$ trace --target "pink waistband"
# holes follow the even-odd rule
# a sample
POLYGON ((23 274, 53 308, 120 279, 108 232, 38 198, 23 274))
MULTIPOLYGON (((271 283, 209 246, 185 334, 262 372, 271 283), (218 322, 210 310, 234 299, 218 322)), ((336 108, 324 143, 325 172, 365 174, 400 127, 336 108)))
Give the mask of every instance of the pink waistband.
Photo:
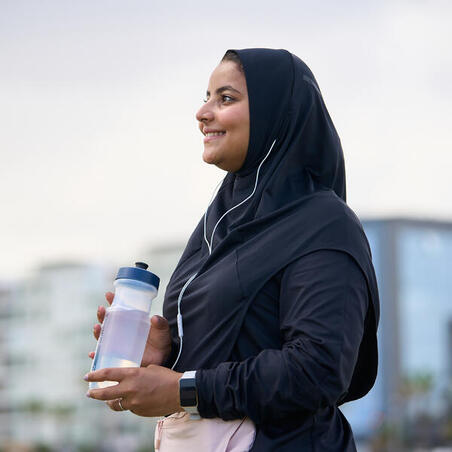
POLYGON ((189 413, 183 412, 175 413, 159 421, 156 426, 154 443, 156 452, 244 452, 249 451, 254 442, 256 432, 254 424, 250 419, 246 418, 238 420, 229 421, 225 421, 219 418, 209 419, 202 418, 198 420, 190 419, 189 413))

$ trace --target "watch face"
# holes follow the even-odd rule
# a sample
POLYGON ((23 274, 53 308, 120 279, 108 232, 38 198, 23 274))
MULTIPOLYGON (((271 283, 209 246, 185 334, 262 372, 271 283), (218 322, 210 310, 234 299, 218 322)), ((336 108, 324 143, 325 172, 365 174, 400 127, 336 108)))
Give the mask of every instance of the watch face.
POLYGON ((195 378, 182 378, 179 380, 180 394, 180 403, 182 407, 192 407, 197 406, 197 399, 196 382, 195 378))

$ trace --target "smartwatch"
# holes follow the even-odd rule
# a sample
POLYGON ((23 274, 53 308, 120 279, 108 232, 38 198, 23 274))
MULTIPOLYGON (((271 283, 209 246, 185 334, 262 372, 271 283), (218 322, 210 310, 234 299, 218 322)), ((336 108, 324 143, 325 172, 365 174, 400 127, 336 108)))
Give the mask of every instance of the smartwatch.
POLYGON ((186 371, 182 376, 179 381, 180 404, 186 412, 190 413, 190 418, 194 420, 197 419, 201 419, 197 408, 198 402, 197 392, 196 385, 196 371, 186 371))

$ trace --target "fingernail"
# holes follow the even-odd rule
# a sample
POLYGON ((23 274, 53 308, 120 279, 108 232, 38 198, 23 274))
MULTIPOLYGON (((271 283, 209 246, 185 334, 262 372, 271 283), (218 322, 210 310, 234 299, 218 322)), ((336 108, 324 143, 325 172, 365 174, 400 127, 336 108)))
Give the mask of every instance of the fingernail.
POLYGON ((156 316, 158 319, 158 326, 163 327, 165 324, 165 319, 163 317, 156 315, 156 316))
POLYGON ((90 392, 89 390, 86 394, 86 397, 90 398, 91 397, 90 392))
POLYGON ((88 374, 87 374, 82 378, 86 381, 88 381, 88 374))

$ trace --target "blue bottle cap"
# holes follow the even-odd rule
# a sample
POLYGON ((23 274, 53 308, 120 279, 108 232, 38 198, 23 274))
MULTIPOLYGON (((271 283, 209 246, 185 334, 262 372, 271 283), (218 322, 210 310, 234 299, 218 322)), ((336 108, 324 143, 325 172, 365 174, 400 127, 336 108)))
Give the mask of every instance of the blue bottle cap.
POLYGON ((145 262, 136 262, 134 267, 121 267, 119 270, 115 279, 130 279, 139 281, 155 286, 158 291, 160 280, 158 276, 147 270, 148 266, 145 262))

